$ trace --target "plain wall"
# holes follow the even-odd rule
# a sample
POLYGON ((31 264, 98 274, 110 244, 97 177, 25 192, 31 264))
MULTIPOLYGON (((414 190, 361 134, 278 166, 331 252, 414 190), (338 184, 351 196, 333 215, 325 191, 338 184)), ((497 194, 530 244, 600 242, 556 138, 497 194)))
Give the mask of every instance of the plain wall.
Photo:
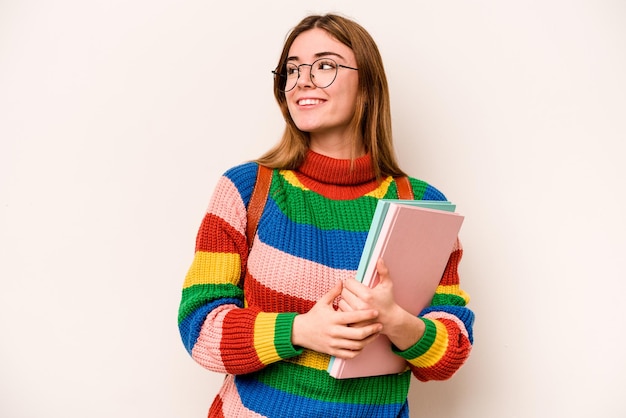
POLYGON ((414 382, 410 396, 412 417, 626 417, 623 395, 626 382, 624 293, 625 179, 623 142, 626 138, 626 4, 622 1, 326 1, 216 2, 193 0, 34 1, 2 0, 0 12, 0 416, 10 418, 57 417, 203 417, 223 378, 194 364, 184 349, 175 326, 182 282, 193 257, 195 235, 217 179, 228 167, 256 157, 278 140, 284 123, 273 99, 271 74, 288 30, 307 13, 337 11, 361 22, 378 41, 390 82, 395 141, 403 168, 442 189, 464 215, 462 281, 476 315, 474 352, 467 363, 449 382, 414 382))

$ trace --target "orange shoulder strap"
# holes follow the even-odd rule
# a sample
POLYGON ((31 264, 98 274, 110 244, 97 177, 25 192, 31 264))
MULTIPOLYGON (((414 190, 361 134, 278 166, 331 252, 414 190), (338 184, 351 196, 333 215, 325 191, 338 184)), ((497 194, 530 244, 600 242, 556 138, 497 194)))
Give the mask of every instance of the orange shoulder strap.
POLYGON ((259 220, 264 209, 272 179, 273 170, 270 168, 259 164, 258 167, 256 182, 247 208, 247 225, 246 234, 249 248, 251 248, 253 240, 257 230, 259 220))
POLYGON ((395 179, 398 192, 398 198, 406 200, 414 200, 414 195, 412 187, 408 177, 404 176, 400 177, 396 177, 395 179))

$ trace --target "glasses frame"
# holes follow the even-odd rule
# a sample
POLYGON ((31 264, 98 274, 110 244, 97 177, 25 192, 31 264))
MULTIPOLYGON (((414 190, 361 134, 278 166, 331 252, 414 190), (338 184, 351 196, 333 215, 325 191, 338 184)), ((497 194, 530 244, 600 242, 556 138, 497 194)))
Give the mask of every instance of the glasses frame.
MULTIPOLYGON (((299 79, 301 75, 301 67, 306 66, 310 67, 309 78, 312 84, 318 88, 323 89, 327 88, 334 83, 335 79, 336 80, 339 68, 343 68, 358 71, 358 68, 348 66, 337 63, 334 59, 330 58, 320 58, 309 64, 304 63, 298 65, 292 64, 297 68, 298 74, 294 84, 290 89, 278 89, 285 93, 290 91, 294 89, 297 85, 299 79), (335 74, 332 80, 325 86, 321 86, 317 85, 314 79, 312 72, 312 67, 319 61, 330 61, 334 62, 336 66, 335 70, 335 74)), ((286 85, 287 80, 287 76, 283 74, 277 70, 272 70, 273 75, 279 78, 279 80, 284 80, 286 85)), ((287 63, 282 66, 286 69, 287 63)))

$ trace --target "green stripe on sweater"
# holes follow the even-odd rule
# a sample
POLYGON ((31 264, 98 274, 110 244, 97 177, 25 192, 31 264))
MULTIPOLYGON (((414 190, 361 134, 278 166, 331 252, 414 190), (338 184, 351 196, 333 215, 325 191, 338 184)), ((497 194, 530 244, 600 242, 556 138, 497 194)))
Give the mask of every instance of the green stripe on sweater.
POLYGON ((326 370, 319 370, 288 362, 282 361, 266 367, 262 373, 253 373, 250 377, 266 385, 291 394, 331 402, 355 404, 373 404, 380 405, 383 399, 389 404, 402 404, 405 400, 411 378, 410 371, 406 371, 399 377, 395 375, 389 375, 355 379, 336 379, 330 376, 326 370), (316 394, 310 393, 315 388, 316 394))

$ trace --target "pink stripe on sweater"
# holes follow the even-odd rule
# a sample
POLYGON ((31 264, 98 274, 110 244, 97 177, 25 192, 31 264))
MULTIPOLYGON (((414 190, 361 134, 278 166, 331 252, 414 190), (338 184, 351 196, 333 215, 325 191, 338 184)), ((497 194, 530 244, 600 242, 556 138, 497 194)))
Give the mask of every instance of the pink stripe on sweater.
MULTIPOLYGON (((223 407, 222 411, 225 417, 250 418, 264 418, 263 416, 248 409, 241 403, 241 399, 234 382, 234 375, 228 375, 225 380, 223 385, 218 395, 221 397, 223 403, 222 407, 223 407)), ((267 401, 271 403, 271 400, 267 401)))
POLYGON ((216 215, 223 219, 235 229, 245 235, 245 227, 247 220, 247 215, 246 208, 237 189, 230 179, 226 177, 221 177, 217 184, 216 188, 208 206, 207 212, 216 215))
POLYGON ((315 302, 326 293, 337 283, 337 279, 344 280, 355 277, 355 272, 350 270, 334 269, 314 262, 290 255, 275 248, 262 243, 257 236, 254 241, 248 264, 249 272, 258 283, 271 289, 297 298, 315 302), (310 280, 314 278, 315 282, 306 284, 302 283, 294 284, 302 280, 310 280))
POLYGON ((198 363, 207 369, 219 373, 228 373, 220 356, 220 347, 224 318, 231 309, 239 309, 234 305, 223 305, 210 312, 202 326, 197 342, 192 350, 192 358, 198 363))

